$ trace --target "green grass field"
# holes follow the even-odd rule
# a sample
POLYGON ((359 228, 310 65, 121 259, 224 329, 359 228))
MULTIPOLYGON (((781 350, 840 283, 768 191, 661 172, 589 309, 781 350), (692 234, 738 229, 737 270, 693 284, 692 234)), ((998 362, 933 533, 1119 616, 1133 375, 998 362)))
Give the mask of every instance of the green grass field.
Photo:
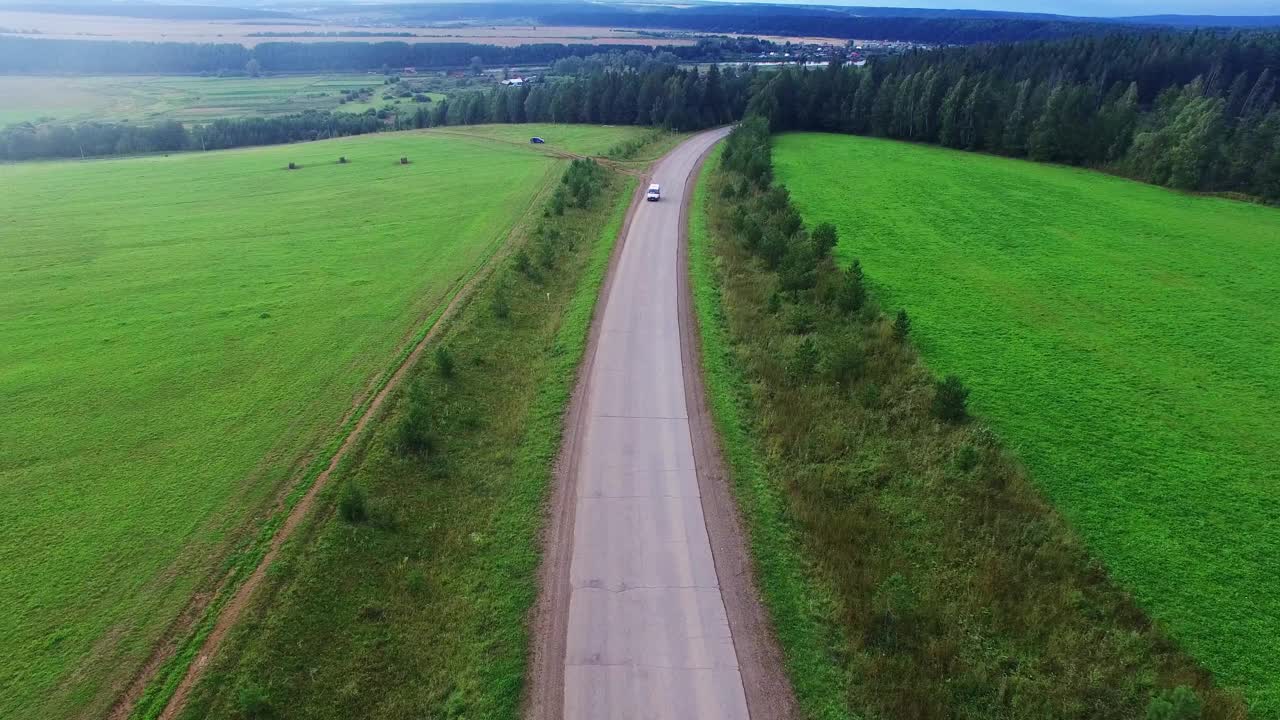
POLYGON ((1280 417, 1280 213, 1271 208, 1185 195, 1090 172, 850 136, 796 134, 777 139, 776 170, 810 225, 829 220, 840 228, 842 260, 859 258, 887 310, 905 306, 912 315, 914 340, 935 373, 959 373, 973 389, 971 406, 994 425, 1028 465, 1038 483, 1142 606, 1226 685, 1242 689, 1259 717, 1280 717, 1280 575, 1276 571, 1280 548, 1280 417))
POLYGON ((0 588, 0 717, 100 716, 192 594, 220 578, 230 552, 253 540, 273 498, 315 461, 412 336, 503 239, 545 183, 556 181, 565 163, 530 148, 435 133, 397 133, 261 149, 100 161, 0 165, 0 286, 0 425, 5 428, 0 450, 0 562, 6 573, 0 588))
MULTIPOLYGON (((295 75, 264 77, 120 76, 57 77, 35 76, 0 76, 0 96, 6 99, 0 110, 0 125, 51 118, 57 121, 105 120, 142 122, 166 119, 185 121, 201 121, 224 117, 277 115, 313 110, 361 112, 369 108, 377 109, 391 102, 383 99, 383 76, 363 74, 335 74, 331 75, 295 75), (340 105, 341 90, 373 87, 372 101, 340 105)), ((403 99, 400 107, 415 108, 411 100, 403 99)), ((436 93, 428 93, 436 102, 445 96, 436 93)))
MULTIPOLYGON (((531 124, 500 125, 452 126, 440 129, 441 132, 464 133, 513 143, 528 144, 531 137, 537 136, 545 140, 544 148, 550 150, 562 150, 578 154, 603 156, 608 150, 624 140, 647 139, 653 133, 651 128, 632 126, 607 126, 576 124, 531 124)), ((666 138, 659 139, 655 136, 650 144, 659 149, 665 147, 666 138)))

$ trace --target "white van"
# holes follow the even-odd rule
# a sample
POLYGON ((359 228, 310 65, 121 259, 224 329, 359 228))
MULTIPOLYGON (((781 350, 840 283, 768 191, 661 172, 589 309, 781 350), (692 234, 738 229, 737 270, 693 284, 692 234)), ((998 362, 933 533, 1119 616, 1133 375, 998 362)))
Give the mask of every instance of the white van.
POLYGON ((660 184, 655 183, 650 185, 646 193, 646 201, 656 201, 660 200, 661 192, 660 184))

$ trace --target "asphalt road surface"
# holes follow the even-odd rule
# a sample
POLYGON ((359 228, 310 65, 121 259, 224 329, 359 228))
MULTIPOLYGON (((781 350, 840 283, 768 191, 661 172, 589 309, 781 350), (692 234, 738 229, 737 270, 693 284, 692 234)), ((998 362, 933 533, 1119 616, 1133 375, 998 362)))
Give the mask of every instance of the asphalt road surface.
POLYGON ((681 359, 678 294, 681 205, 686 202, 685 185, 700 156, 728 131, 720 130, 694 135, 662 160, 652 175, 662 187, 662 201, 644 202, 636 209, 610 287, 586 392, 584 433, 579 443, 564 678, 564 717, 571 720, 632 719, 695 720, 748 718, 742 680, 704 520, 694 462, 681 359))

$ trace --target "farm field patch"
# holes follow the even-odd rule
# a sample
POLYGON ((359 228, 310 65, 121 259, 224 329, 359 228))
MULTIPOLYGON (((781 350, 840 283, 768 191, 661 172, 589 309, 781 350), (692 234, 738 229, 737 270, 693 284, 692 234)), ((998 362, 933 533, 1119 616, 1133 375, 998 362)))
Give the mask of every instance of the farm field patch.
POLYGON ((1280 581, 1273 570, 1280 551, 1280 422, 1280 213, 1271 208, 1178 193, 1085 171, 850 136, 796 134, 779 137, 774 154, 778 179, 786 184, 809 226, 828 220, 840 228, 842 261, 859 258, 886 309, 907 308, 916 344, 936 374, 958 373, 973 389, 971 404, 1015 448, 1045 492, 1142 606, 1227 686, 1242 689, 1259 718, 1280 716, 1280 677, 1273 668, 1280 651, 1280 581))
MULTIPOLYGON (((381 19, 378 25, 361 24, 361 19, 323 21, 309 18, 290 18, 246 20, 224 19, 173 19, 46 13, 0 8, 0 26, 16 31, 8 34, 26 37, 167 42, 236 43, 251 46, 266 42, 384 42, 479 43, 506 46, 540 43, 579 44, 583 43, 631 46, 692 45, 697 40, 685 37, 660 37, 633 30, 589 26, 493 25, 425 27, 421 25, 397 25, 394 16, 381 19), (354 33, 371 33, 364 36, 323 36, 322 33, 354 33)), ((369 10, 361 9, 358 15, 369 18, 369 10)))
POLYGON ((0 640, 0 717, 101 716, 193 594, 219 580, 231 553, 244 549, 269 517, 272 500, 318 458, 416 332, 491 253, 546 183, 556 181, 565 163, 530 148, 432 133, 395 133, 258 149, 82 162, 38 162, 0 166, 0 285, 0 397, 0 508, 0 556, 6 575, 0 586, 0 615, 8 619, 0 640))
MULTIPOLYGON (((0 96, 6 99, 0 110, 0 125, 47 119, 64 122, 94 120, 148 122, 160 120, 205 121, 223 117, 266 116, 321 110, 357 112, 386 105, 382 75, 352 74, 292 75, 261 77, 131 76, 0 76, 0 96), (340 104, 343 90, 353 90, 372 87, 373 93, 370 102, 340 104)), ((436 102, 444 95, 431 94, 436 102)))

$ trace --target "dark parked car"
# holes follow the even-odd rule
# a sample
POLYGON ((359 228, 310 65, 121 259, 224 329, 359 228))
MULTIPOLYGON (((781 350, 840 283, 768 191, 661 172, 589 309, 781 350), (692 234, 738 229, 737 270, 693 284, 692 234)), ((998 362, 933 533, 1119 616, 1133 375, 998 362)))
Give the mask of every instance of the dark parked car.
POLYGON ((530 144, 544 144, 545 142, 543 138, 534 136, 530 138, 530 144))

